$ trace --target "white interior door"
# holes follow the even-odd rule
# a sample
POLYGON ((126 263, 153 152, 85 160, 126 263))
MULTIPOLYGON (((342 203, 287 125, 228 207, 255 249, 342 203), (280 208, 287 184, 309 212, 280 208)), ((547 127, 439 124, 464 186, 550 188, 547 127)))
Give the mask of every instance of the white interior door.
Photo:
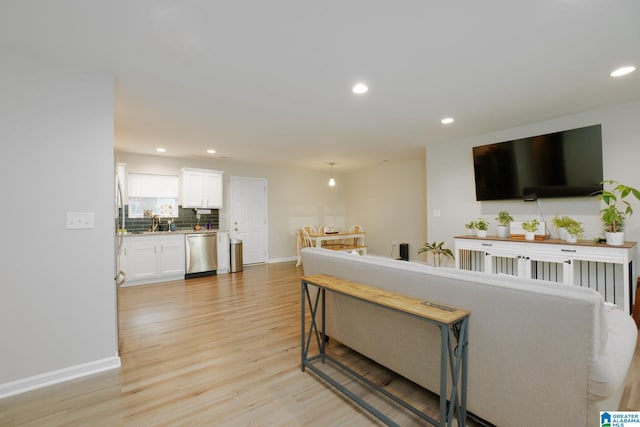
POLYGON ((266 179, 258 178, 231 177, 230 181, 231 187, 230 193, 231 203, 231 236, 243 240, 243 264, 263 263, 267 261, 267 192, 266 179))

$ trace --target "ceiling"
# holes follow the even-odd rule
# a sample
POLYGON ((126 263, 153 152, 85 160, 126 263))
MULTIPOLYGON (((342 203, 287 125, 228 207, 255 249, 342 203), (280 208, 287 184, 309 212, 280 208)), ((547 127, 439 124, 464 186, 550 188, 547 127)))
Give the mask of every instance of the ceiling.
POLYGON ((636 0, 441 1, 427 0, 385 1, 379 0, 303 1, 299 0, 245 1, 181 0, 0 0, 0 48, 64 64, 112 74, 115 79, 115 148, 121 151, 154 154, 157 147, 167 148, 166 156, 199 158, 212 157, 275 165, 294 165, 309 169, 329 169, 328 162, 336 162, 336 172, 358 169, 384 161, 401 161, 421 156, 428 140, 442 143, 485 132, 527 124, 600 107, 640 99, 640 71, 614 80, 608 73, 621 65, 640 65, 640 1, 636 0), (351 87, 362 80, 370 87, 365 95, 354 95, 351 87), (446 127, 439 121, 448 115, 456 120, 446 127), (206 149, 216 149, 216 155, 206 154, 206 149))

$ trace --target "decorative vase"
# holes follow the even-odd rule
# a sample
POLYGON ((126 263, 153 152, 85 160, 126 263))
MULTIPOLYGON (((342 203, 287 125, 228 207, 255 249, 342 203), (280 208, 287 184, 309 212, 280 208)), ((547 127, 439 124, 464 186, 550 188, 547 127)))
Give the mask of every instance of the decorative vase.
POLYGON ((624 232, 615 232, 617 233, 610 232, 606 232, 606 244, 609 245, 616 246, 620 246, 624 244, 624 232))
POLYGON ((498 225, 497 228, 497 234, 499 238, 504 238, 508 237, 508 233, 509 227, 505 225, 498 225))
POLYGON ((485 238, 487 235, 487 230, 477 230, 477 237, 485 238))
POLYGON ((571 234, 567 233, 566 243, 577 243, 577 237, 575 234, 571 234))
POLYGON ((535 239, 535 232, 533 232, 525 231, 525 240, 530 241, 534 241, 535 239))
POLYGON ((559 227, 558 230, 559 234, 559 238, 566 241, 568 236, 568 233, 565 227, 559 227))

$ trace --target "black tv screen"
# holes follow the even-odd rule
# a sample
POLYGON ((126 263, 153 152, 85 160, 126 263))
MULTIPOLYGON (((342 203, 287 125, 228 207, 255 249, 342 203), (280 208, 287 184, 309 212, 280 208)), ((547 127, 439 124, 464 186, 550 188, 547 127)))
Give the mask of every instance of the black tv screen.
POLYGON ((603 178, 601 124, 586 127, 475 147, 473 149, 476 195, 477 201, 533 198, 580 197, 592 195, 602 189, 601 182, 603 178))

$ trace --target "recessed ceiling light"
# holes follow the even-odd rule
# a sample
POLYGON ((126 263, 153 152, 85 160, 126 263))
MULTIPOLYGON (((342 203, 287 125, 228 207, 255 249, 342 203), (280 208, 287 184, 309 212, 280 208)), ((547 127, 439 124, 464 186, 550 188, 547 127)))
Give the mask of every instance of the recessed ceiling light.
POLYGON ((216 152, 217 151, 213 149, 209 149, 208 148, 207 153, 211 154, 215 154, 216 152))
POLYGON ((444 124, 450 124, 454 122, 454 119, 450 117, 446 118, 445 118, 441 120, 441 123, 444 124))
POLYGON ((358 83, 352 88, 353 93, 358 94, 363 94, 367 92, 368 91, 368 87, 363 83, 358 83))
POLYGON ((612 71, 610 74, 611 77, 618 77, 626 75, 632 72, 636 69, 634 66, 625 66, 612 71))
POLYGON ((157 148, 156 151, 162 153, 166 152, 166 149, 164 148, 157 148))

